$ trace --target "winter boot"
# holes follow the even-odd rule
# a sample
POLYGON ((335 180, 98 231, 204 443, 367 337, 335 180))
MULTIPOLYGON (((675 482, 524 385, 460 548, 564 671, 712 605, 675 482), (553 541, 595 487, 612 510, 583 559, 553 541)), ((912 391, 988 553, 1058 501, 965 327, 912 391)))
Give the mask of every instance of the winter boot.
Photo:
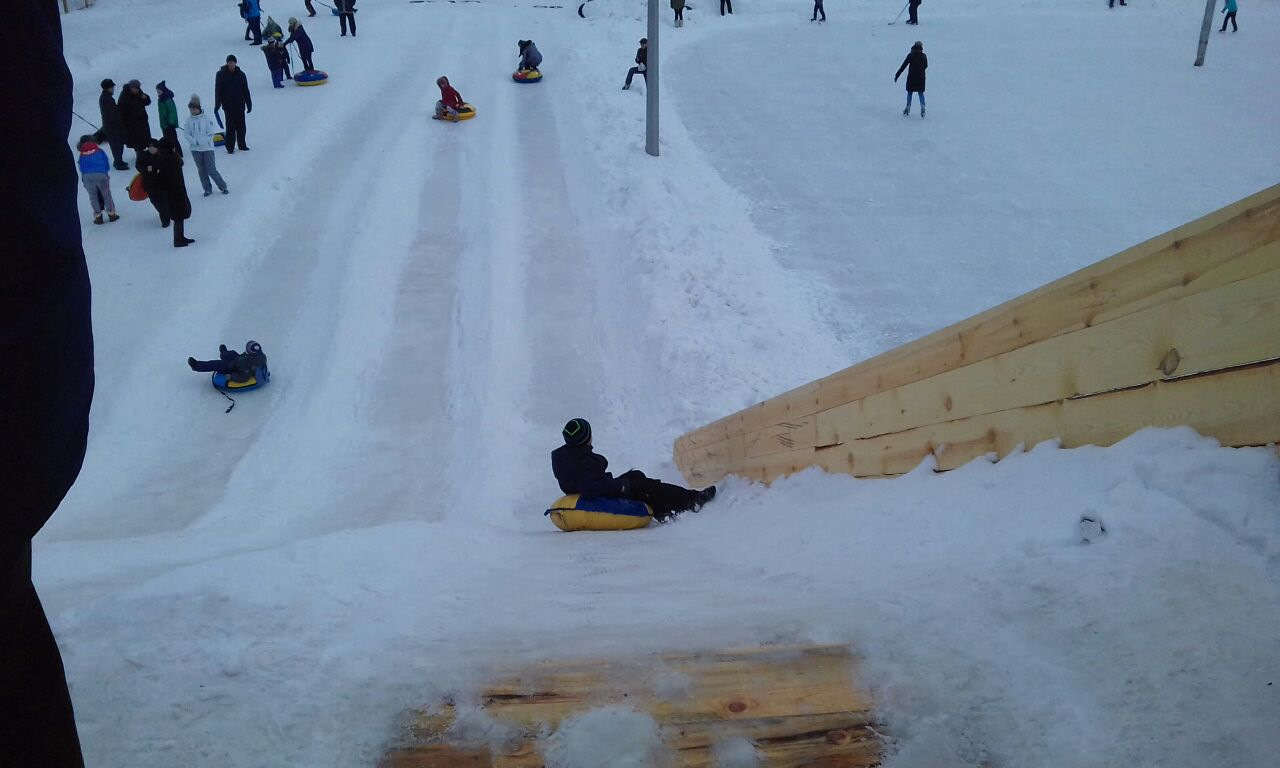
POLYGON ((908 107, 904 109, 902 113, 905 117, 909 115, 910 108, 908 105, 908 107))
POLYGON ((108 221, 113 222, 119 220, 120 216, 114 211, 108 211, 108 221))
POLYGON ((694 510, 696 511, 715 498, 717 491, 716 486, 711 486, 698 492, 697 493, 694 510))
POLYGON ((94 214, 93 219, 93 224, 100 225, 104 223, 103 216, 100 212, 99 214, 94 214))
POLYGON ((196 368, 196 361, 194 357, 189 357, 187 361, 190 368, 194 371, 196 368))
POLYGON ((922 106, 920 115, 922 119, 925 118, 925 107, 922 106))

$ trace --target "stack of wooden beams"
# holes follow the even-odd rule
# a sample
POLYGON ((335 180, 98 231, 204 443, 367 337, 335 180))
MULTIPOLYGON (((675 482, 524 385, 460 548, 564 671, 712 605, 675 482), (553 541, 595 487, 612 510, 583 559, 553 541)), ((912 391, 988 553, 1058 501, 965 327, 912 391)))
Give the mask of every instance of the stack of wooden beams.
POLYGON ((485 689, 478 705, 514 735, 501 746, 460 743, 455 723, 459 710, 449 702, 412 717, 405 743, 387 753, 381 768, 544 768, 547 741, 561 723, 598 707, 621 705, 653 717, 674 768, 714 768, 714 746, 730 739, 747 739, 753 744, 762 766, 774 768, 862 768, 881 764, 882 742, 874 729, 871 697, 855 687, 856 663, 845 646, 803 646, 649 657, 621 663, 602 660, 537 664, 512 672, 485 689))
POLYGON ((732 474, 766 482, 812 466, 861 477, 905 474, 932 454, 940 469, 952 469, 983 455, 1003 456, 1017 448, 1059 437, 1064 447, 1113 444, 1145 426, 1189 426, 1230 446, 1280 443, 1280 186, 1276 186, 977 316, 686 434, 675 443, 675 461, 689 482, 702 487, 732 474))

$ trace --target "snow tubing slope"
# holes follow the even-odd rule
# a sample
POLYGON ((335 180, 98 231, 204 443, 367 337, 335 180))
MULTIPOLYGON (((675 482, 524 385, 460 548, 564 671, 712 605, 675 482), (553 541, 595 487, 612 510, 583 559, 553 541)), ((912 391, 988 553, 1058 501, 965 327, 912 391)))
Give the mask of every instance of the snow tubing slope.
POLYGON ((226 373, 212 373, 212 382, 214 387, 223 391, 248 391, 262 387, 270 381, 270 371, 264 367, 256 368, 255 374, 248 381, 242 382, 231 381, 226 373))
POLYGON ((584 497, 577 494, 571 494, 559 498, 545 513, 560 530, 568 532, 579 531, 610 531, 638 529, 648 526, 652 519, 652 510, 644 503, 627 499, 584 497))
POLYGON ((295 73, 293 78, 295 83, 300 86, 318 86, 327 83, 328 77, 327 73, 319 70, 312 70, 295 73))

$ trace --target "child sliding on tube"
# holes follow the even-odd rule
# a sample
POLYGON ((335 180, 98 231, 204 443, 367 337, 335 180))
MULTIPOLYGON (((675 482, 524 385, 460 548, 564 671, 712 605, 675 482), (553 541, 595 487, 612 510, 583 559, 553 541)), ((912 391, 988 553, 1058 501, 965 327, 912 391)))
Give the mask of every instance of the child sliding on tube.
POLYGON ((440 76, 436 82, 441 91, 441 99, 436 103, 435 114, 437 119, 458 119, 458 112, 464 105, 462 98, 457 90, 452 87, 446 76, 440 76))
POLYGON ((195 372, 218 373, 227 375, 232 382, 243 383, 249 381, 259 369, 266 368, 267 359, 260 344, 251 340, 246 342, 245 353, 240 353, 229 349, 224 345, 219 346, 219 360, 199 361, 192 357, 187 358, 189 367, 195 372))
POLYGON ((533 41, 529 40, 520 40, 518 43, 520 54, 520 59, 519 70, 526 72, 539 72, 538 68, 542 62, 542 56, 533 41))
POLYGON ((649 478, 637 470, 631 470, 615 478, 607 469, 608 460, 593 452, 591 426, 585 419, 576 418, 569 421, 561 432, 566 444, 552 451, 553 472, 564 494, 579 494, 585 496, 631 499, 648 504, 652 510, 654 519, 663 522, 684 511, 696 511, 716 496, 716 489, 713 485, 699 492, 649 478))

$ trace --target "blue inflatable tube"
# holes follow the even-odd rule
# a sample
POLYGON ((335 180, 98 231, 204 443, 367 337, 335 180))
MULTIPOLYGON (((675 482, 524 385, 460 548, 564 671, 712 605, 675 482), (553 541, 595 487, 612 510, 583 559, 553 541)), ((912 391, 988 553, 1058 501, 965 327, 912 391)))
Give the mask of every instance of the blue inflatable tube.
POLYGON ((223 392, 239 392, 248 391, 262 387, 270 381, 270 372, 265 366, 255 369, 255 375, 245 382, 232 382, 227 374, 216 372, 212 374, 212 383, 214 387, 223 392))

